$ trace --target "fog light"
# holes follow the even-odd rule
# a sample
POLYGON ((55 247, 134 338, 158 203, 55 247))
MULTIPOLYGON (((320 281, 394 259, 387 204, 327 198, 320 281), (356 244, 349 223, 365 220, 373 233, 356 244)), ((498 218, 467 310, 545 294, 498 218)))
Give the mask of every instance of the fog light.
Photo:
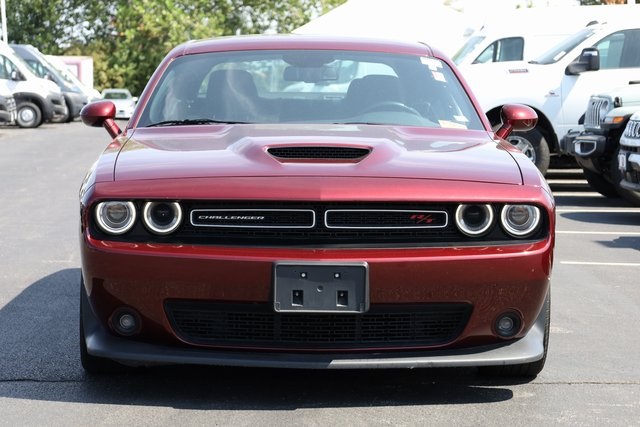
POLYGON ((513 312, 510 312, 501 314, 496 320, 495 325, 496 333, 500 336, 506 338, 510 338, 516 335, 520 330, 522 322, 517 314, 513 312))
POLYGON ((127 309, 120 309, 111 316, 111 325, 118 334, 125 336, 130 336, 139 332, 141 324, 140 319, 137 313, 131 309, 125 308, 127 309))

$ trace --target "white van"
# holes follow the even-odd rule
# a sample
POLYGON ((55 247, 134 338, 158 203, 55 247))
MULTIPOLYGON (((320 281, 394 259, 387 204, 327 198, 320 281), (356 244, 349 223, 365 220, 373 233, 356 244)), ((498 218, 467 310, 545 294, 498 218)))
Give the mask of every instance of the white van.
POLYGON ((17 116, 15 121, 18 126, 25 128, 32 128, 40 126, 43 122, 67 115, 67 107, 59 87, 53 82, 37 77, 23 60, 5 43, 0 43, 0 84, 4 85, 13 95, 17 108, 17 116))
MULTIPOLYGON (((640 20, 635 15, 626 20, 588 26, 528 63, 522 61, 486 64, 467 68, 464 76, 492 124, 497 126, 500 122, 500 109, 504 104, 519 103, 532 107, 538 113, 538 125, 527 133, 513 132, 508 139, 532 159, 544 174, 550 164, 550 154, 559 154, 559 142, 570 129, 579 129, 578 124, 591 95, 638 81, 640 76, 640 20)), ((635 12, 640 12, 640 6, 617 6, 623 9, 633 8, 635 12)))
POLYGON ((629 8, 619 5, 602 5, 598 6, 576 6, 538 7, 517 9, 506 14, 501 14, 487 21, 480 30, 475 31, 451 58, 463 72, 470 65, 533 59, 568 36, 593 23, 602 23, 612 19, 618 19, 632 12, 640 12, 640 8, 629 8))

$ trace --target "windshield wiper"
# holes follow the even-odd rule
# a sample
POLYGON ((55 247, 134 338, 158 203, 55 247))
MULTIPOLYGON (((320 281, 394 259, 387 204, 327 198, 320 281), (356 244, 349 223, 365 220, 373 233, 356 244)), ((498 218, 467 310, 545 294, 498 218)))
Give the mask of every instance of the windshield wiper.
POLYGON ((247 122, 233 121, 224 121, 205 118, 195 119, 173 120, 168 120, 155 123, 147 125, 146 127, 174 126, 187 125, 213 124, 247 124, 247 122))

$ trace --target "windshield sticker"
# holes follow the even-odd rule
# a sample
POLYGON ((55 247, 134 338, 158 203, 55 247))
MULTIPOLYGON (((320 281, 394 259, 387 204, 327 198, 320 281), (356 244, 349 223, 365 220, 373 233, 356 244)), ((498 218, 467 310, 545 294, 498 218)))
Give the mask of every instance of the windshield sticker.
POLYGON ((433 78, 437 81, 446 83, 446 80, 444 74, 440 72, 432 71, 433 78))
POLYGON ((439 123, 442 128, 463 129, 467 129, 467 126, 463 124, 450 121, 446 120, 439 120, 439 123))
POLYGON ((458 122, 469 122, 468 118, 464 117, 466 116, 458 115, 454 115, 454 120, 458 122))
POLYGON ((437 59, 433 58, 425 57, 421 57, 421 62, 425 65, 432 71, 437 71, 442 69, 443 65, 441 61, 437 59))

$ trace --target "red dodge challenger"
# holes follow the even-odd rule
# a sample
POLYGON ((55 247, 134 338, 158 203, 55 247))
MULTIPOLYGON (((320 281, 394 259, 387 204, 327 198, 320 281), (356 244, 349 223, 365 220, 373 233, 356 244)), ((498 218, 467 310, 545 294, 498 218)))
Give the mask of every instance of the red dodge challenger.
POLYGON ((402 368, 476 366, 495 375, 536 376, 543 368, 547 352, 556 206, 549 188, 531 160, 504 140, 511 131, 525 131, 536 125, 536 113, 526 106, 508 105, 502 109, 502 126, 494 132, 459 72, 441 52, 425 44, 382 40, 283 35, 233 37, 183 43, 168 54, 150 80, 129 122, 121 130, 114 120, 116 110, 109 100, 85 106, 80 117, 89 126, 104 126, 113 140, 86 175, 80 191, 82 276, 80 310, 81 363, 88 372, 108 372, 129 366, 188 364, 293 368, 402 368))

